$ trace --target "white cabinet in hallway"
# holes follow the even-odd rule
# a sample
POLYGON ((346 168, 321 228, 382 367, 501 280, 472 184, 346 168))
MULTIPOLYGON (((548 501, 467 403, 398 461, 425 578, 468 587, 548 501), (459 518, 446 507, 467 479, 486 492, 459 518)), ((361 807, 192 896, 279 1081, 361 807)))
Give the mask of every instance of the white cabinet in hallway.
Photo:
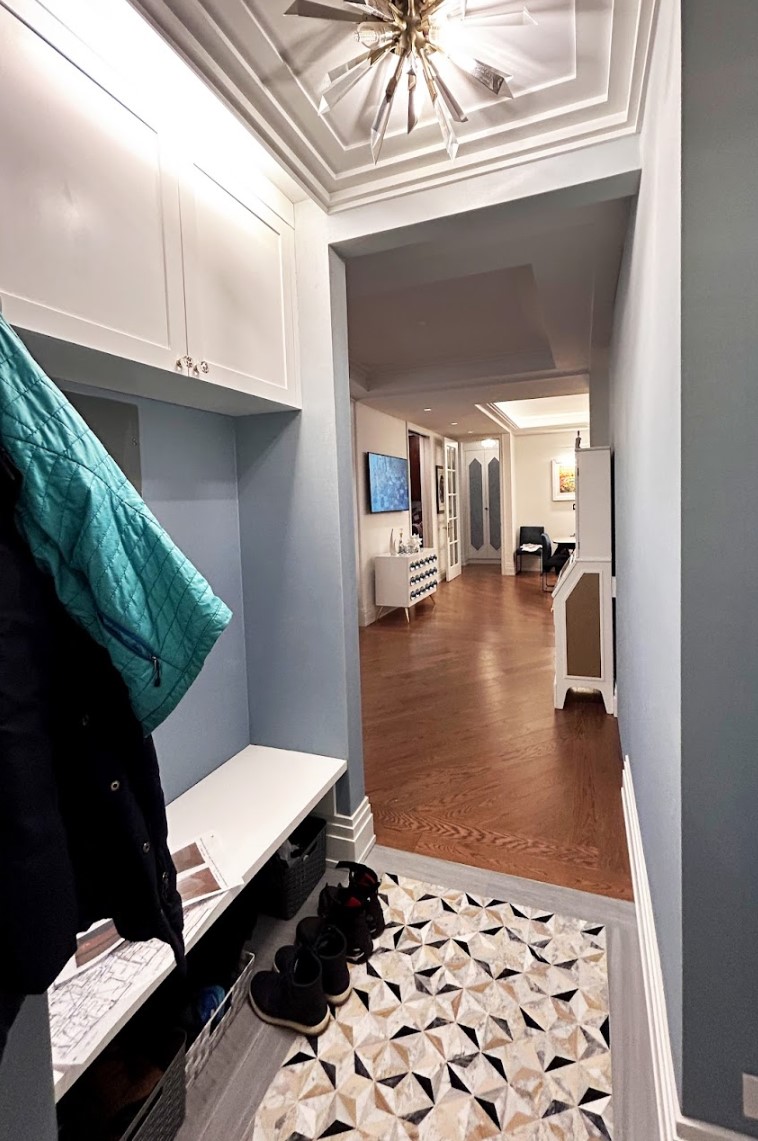
POLYGON ((238 412, 301 407, 296 347, 293 204, 261 176, 255 178, 256 194, 245 182, 255 171, 219 176, 214 164, 196 165, 172 136, 165 135, 165 112, 86 46, 36 0, 9 0, 10 9, 0 5, 0 52, 4 96, 0 110, 0 149, 3 155, 3 178, 0 182, 0 297, 5 318, 19 329, 162 370, 163 376, 132 368, 127 376, 102 361, 97 378, 83 381, 175 402, 238 412))
POLYGON ((187 348, 192 373, 216 383, 264 397, 292 399, 297 389, 294 335, 294 238, 292 228, 259 200, 229 192, 195 164, 182 176, 180 193, 187 320, 187 348))
POLYGON ((608 447, 576 449, 576 548, 560 574, 552 596, 555 631, 555 668, 554 703, 556 708, 563 708, 569 690, 577 687, 595 689, 601 694, 608 714, 613 713, 615 674, 613 616, 611 451, 608 447))
POLYGON ((436 551, 422 548, 417 554, 410 554, 379 556, 374 560, 375 572, 375 603, 378 608, 403 608, 409 621, 409 609, 425 598, 434 597, 439 581, 438 560, 436 551))
POLYGON ((186 349, 178 192, 176 173, 167 168, 157 133, 12 14, 0 6, 0 52, 2 60, 3 99, 0 105, 0 144, 4 173, 0 185, 0 294, 5 318, 19 327, 170 370, 186 349))

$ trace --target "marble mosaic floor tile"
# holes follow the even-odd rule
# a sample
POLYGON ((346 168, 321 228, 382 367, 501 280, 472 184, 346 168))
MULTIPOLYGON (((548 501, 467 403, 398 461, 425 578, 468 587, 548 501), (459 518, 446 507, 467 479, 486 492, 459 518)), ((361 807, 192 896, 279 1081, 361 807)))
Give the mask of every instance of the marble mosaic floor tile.
POLYGON ((528 1141, 582 1141, 613 1138, 608 983, 604 928, 592 923, 388 875, 382 885, 387 927, 369 963, 352 968, 353 993, 320 1039, 297 1038, 257 1111, 249 1141, 308 1141, 336 1136, 345 1141, 376 1138, 385 1141, 475 1141, 506 1136, 528 1141))

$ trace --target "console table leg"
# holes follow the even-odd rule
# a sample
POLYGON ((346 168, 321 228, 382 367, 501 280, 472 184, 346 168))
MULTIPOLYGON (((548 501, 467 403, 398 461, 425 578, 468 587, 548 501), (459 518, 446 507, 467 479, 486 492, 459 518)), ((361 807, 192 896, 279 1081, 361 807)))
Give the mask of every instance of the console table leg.
POLYGON ((410 624, 409 610, 406 606, 405 610, 405 614, 407 623, 410 624))

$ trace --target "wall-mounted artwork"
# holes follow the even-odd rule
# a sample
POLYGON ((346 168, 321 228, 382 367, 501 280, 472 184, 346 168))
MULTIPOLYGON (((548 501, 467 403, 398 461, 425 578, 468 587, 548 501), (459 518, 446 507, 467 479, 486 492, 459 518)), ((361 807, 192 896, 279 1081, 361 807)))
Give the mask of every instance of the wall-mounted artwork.
POLYGON ((444 511, 445 493, 444 467, 439 465, 435 465, 436 479, 436 493, 437 513, 441 515, 444 511))
POLYGON ((573 457, 565 457, 551 460, 552 480, 552 501, 575 501, 576 481, 576 463, 573 457))
POLYGON ((407 511, 410 505, 409 496, 408 465, 407 458, 373 453, 367 453, 369 511, 373 513, 382 513, 407 511))

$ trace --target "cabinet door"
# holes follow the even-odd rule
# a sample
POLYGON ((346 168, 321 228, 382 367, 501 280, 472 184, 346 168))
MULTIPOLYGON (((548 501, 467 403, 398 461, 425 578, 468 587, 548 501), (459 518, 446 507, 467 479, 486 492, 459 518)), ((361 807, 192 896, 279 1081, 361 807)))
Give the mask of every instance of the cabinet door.
POLYGON ((181 185, 181 209, 189 354, 206 380, 297 407, 298 403, 294 335, 294 236, 291 228, 263 203, 246 196, 244 201, 221 186, 199 168, 192 165, 181 185))
POLYGON ((6 319, 20 327, 172 370, 186 350, 177 177, 164 165, 156 133, 36 33, 0 5, 0 150, 3 173, 0 182, 0 294, 6 319))

